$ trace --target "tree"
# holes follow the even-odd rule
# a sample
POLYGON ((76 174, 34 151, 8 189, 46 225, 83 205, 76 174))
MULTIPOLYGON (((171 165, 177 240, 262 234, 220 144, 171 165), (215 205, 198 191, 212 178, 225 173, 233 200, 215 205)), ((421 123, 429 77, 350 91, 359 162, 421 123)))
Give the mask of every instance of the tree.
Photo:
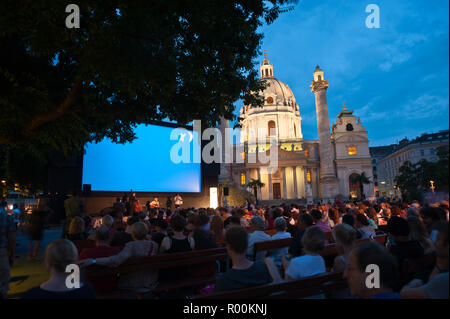
POLYGON ((357 174, 351 175, 350 180, 351 183, 355 184, 359 184, 361 197, 364 198, 365 198, 363 185, 372 183, 372 181, 366 176, 365 172, 360 173, 362 174, 357 174))
POLYGON ((262 36, 258 31, 263 22, 272 23, 281 13, 292 9, 296 0, 243 1, 217 0, 177 0, 131 1, 119 0, 97 1, 80 0, 76 2, 80 9, 80 28, 67 29, 65 25, 67 1, 58 0, 48 1, 0 1, 0 106, 2 114, 0 118, 0 147, 4 153, 10 149, 32 155, 36 161, 45 161, 49 152, 60 151, 66 154, 80 151, 87 141, 101 141, 105 136, 118 143, 130 142, 135 138, 133 130, 136 125, 164 119, 184 124, 196 119, 202 120, 205 125, 215 125, 221 116, 233 120, 234 101, 242 97, 245 104, 262 105, 263 101, 257 94, 263 87, 254 69, 254 59, 259 53, 262 36))
POLYGON ((253 179, 246 185, 250 188, 253 189, 254 195, 256 202, 257 205, 258 203, 258 189, 261 189, 265 184, 260 181, 262 180, 258 179, 253 179))
POLYGON ((434 181, 435 185, 436 191, 448 192, 448 186, 449 168, 448 164, 449 154, 448 146, 442 146, 436 149, 436 153, 439 159, 437 162, 430 162, 424 159, 414 164, 408 161, 404 162, 402 166, 399 169, 399 173, 394 179, 397 186, 401 189, 403 198, 407 200, 412 200, 421 198, 422 195, 430 190, 430 181, 434 181))

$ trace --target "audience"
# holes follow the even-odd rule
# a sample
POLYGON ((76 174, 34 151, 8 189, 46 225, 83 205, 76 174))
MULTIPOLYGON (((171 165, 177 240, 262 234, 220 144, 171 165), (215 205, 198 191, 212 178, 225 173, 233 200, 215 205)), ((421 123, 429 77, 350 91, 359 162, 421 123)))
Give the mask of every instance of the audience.
POLYGON ((248 250, 249 237, 245 229, 238 226, 228 228, 225 235, 226 245, 227 252, 232 261, 232 268, 224 273, 220 274, 216 280, 215 291, 216 292, 239 289, 266 284, 272 281, 272 278, 266 265, 261 259, 253 262, 247 259, 246 254, 248 250))
POLYGON ((319 227, 323 232, 331 232, 331 230, 330 226, 326 223, 322 221, 322 213, 317 209, 312 209, 310 213, 314 221, 315 226, 319 227))
POLYGON ((298 231, 294 234, 291 244, 288 251, 291 256, 295 257, 300 256, 302 248, 302 238, 307 228, 312 226, 313 224, 313 218, 308 214, 304 213, 299 215, 298 219, 297 226, 298 231))
MULTIPOLYGON (((80 266, 85 267, 94 264, 116 267, 132 257, 147 256, 155 256, 158 250, 158 245, 154 242, 147 239, 148 230, 146 225, 141 222, 136 222, 130 227, 131 234, 133 241, 127 243, 121 252, 119 254, 108 257, 96 258, 88 258, 80 261, 80 266)), ((143 288, 150 289, 156 286, 157 280, 157 271, 138 271, 121 275, 118 280, 118 287, 122 289, 132 289, 143 288)))
POLYGON ((386 248, 379 244, 374 242, 368 243, 362 243, 356 246, 351 252, 347 267, 344 272, 344 276, 346 279, 352 295, 362 298, 383 299, 397 299, 401 296, 393 291, 398 279, 398 265, 394 256, 392 256, 386 248), (367 271, 369 265, 377 265, 379 271, 373 270, 367 271), (377 275, 379 279, 379 287, 376 286, 377 282, 377 275), (368 282, 375 284, 373 285, 367 285, 368 282))
MULTIPOLYGON (((259 216, 253 216, 250 221, 250 229, 251 233, 249 234, 248 243, 247 255, 251 260, 254 255, 254 244, 258 242, 267 241, 271 240, 271 236, 264 232, 265 227, 265 223, 263 219, 259 216)), ((255 260, 259 260, 264 259, 267 253, 266 251, 261 251, 256 254, 255 260)))
POLYGON ((347 224, 338 224, 333 228, 332 232, 333 236, 339 255, 335 257, 332 270, 334 272, 343 272, 347 266, 349 260, 350 254, 355 245, 356 239, 356 232, 354 228, 347 224))
POLYGON ((186 219, 180 215, 176 215, 171 218, 170 223, 173 233, 173 235, 169 235, 165 237, 162 241, 160 249, 159 248, 160 253, 174 253, 190 251, 195 248, 195 243, 194 238, 190 237, 184 235, 184 231, 186 226, 186 219))
POLYGON ((364 238, 372 238, 376 235, 375 230, 370 224, 367 218, 364 214, 360 213, 359 212, 356 216, 355 224, 355 228, 360 231, 362 235, 361 237, 364 238))
POLYGON ((67 238, 68 239, 72 241, 77 240, 86 240, 88 236, 86 232, 85 231, 85 222, 82 217, 76 216, 70 221, 69 228, 67 238))
POLYGON ((326 272, 325 262, 323 258, 319 253, 324 248, 325 242, 325 234, 319 226, 312 226, 307 229, 304 234, 302 239, 302 243, 305 255, 293 258, 289 263, 284 257, 283 260, 283 265, 286 270, 285 277, 288 280, 311 276, 326 272))
POLYGON ((422 257, 424 254, 424 249, 419 242, 415 240, 411 240, 409 236, 410 231, 407 221, 401 217, 393 216, 389 221, 387 231, 389 236, 388 247, 390 251, 397 259, 398 264, 402 266, 405 260, 410 259, 416 259, 422 257))
POLYGON ((435 267, 429 278, 428 282, 425 284, 420 280, 414 280, 404 286, 400 293, 401 297, 405 299, 413 298, 428 299, 449 299, 449 226, 448 222, 441 222, 435 226, 437 231, 435 246, 437 255, 437 259, 435 267))
POLYGON ((65 271, 70 264, 76 265, 78 257, 78 253, 74 244, 70 241, 66 239, 58 239, 47 245, 45 255, 45 267, 50 276, 50 278, 39 286, 31 289, 24 295, 23 299, 92 299, 96 297, 93 289, 89 283, 80 283, 80 288, 73 288, 67 285, 67 281, 68 273, 65 271))
POLYGON ((411 241, 416 241, 420 243, 424 250, 424 255, 432 252, 435 250, 433 241, 429 237, 428 233, 425 226, 421 220, 415 215, 410 215, 407 219, 408 224, 410 231, 409 237, 411 241))
MULTIPOLYGON (((272 240, 291 238, 292 237, 291 233, 287 232, 286 231, 287 226, 286 219, 283 217, 277 217, 274 222, 274 226, 277 231, 277 233, 272 236, 271 239, 272 240)), ((275 263, 277 266, 281 266, 281 260, 282 254, 286 255, 288 252, 288 247, 284 248, 280 248, 272 251, 271 255, 274 259, 275 263)))

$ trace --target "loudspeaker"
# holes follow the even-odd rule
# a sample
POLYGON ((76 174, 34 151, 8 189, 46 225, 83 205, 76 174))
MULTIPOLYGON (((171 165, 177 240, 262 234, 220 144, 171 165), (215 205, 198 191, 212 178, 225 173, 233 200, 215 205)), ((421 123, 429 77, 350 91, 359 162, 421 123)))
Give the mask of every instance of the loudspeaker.
POLYGON ((84 184, 83 183, 82 188, 83 195, 89 195, 91 191, 91 184, 84 184))
POLYGON ((223 192, 224 196, 229 196, 229 188, 228 187, 224 187, 223 192))

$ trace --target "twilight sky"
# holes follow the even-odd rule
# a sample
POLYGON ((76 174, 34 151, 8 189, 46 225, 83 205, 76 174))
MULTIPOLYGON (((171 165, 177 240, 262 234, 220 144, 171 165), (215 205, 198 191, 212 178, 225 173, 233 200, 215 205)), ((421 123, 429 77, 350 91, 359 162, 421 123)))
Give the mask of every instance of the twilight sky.
MULTIPOLYGON (((354 110, 368 132, 370 146, 389 145, 405 137, 414 138, 424 132, 433 132, 449 128, 449 20, 447 0, 320 0, 300 0, 294 11, 282 14, 274 23, 261 29, 264 34, 261 50, 267 50, 269 60, 274 66, 274 76, 290 86, 299 105, 302 118, 302 131, 305 139, 317 139, 317 130, 314 97, 309 87, 315 66, 319 64, 330 84, 327 94, 330 124, 334 123, 344 101, 348 109, 354 110), (366 5, 376 3, 380 8, 380 29, 366 29, 365 21, 369 13, 365 12, 366 5)), ((235 106, 237 115, 241 106, 240 102, 235 106)), ((258 60, 258 66, 262 59, 262 55, 258 60)))

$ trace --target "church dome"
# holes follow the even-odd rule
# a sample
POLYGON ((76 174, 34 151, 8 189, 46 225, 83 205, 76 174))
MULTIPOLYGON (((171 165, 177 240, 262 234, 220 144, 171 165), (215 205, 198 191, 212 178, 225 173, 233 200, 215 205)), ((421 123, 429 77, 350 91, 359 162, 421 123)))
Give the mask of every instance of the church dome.
POLYGON ((260 94, 264 97, 264 102, 261 108, 253 105, 244 105, 240 110, 240 124, 242 125, 241 136, 241 142, 252 140, 259 129, 267 129, 267 136, 277 136, 279 140, 290 141, 297 140, 302 138, 301 127, 301 118, 298 105, 292 91, 288 85, 274 77, 273 66, 267 58, 267 54, 265 52, 263 61, 260 67, 260 79, 266 86, 260 94))
POLYGON ((291 90, 287 84, 277 79, 277 78, 272 77, 270 78, 265 78, 261 80, 267 85, 262 94, 263 94, 265 100, 264 102, 264 106, 291 106, 294 110, 298 110, 298 106, 297 106, 295 98, 291 90))

